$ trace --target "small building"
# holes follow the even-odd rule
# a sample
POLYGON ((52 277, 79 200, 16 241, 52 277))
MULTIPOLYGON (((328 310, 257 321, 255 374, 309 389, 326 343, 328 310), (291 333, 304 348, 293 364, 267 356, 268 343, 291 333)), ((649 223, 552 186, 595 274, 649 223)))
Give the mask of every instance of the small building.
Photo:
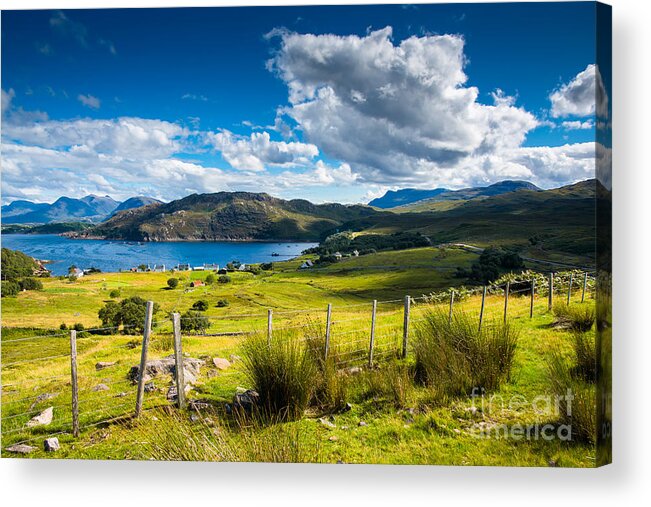
POLYGON ((352 253, 352 254, 354 257, 358 257, 359 255, 359 251, 355 249, 352 253))
POLYGON ((164 272, 166 271, 166 267, 165 264, 155 264, 151 271, 158 272, 164 272))
POLYGON ((220 269, 220 265, 219 264, 211 263, 204 263, 204 269, 207 270, 214 270, 216 271, 220 269))
POLYGON ((191 282, 190 286, 194 288, 199 287, 205 286, 205 284, 203 281, 199 280, 196 280, 191 282))
POLYGON ((342 255, 341 253, 337 251, 337 252, 334 253, 334 256, 337 260, 341 260, 343 256, 342 255))
POLYGON ((223 268, 222 268, 218 270, 218 274, 221 275, 226 275, 228 273, 227 269, 223 268))
POLYGON ((240 271, 246 271, 247 267, 246 268, 246 263, 245 265, 244 263, 240 265, 238 269, 240 271))
POLYGON ((192 267, 188 264, 186 263, 180 264, 182 263, 178 264, 177 269, 179 271, 189 271, 191 268, 192 267))
POLYGON ((84 272, 82 269, 78 268, 74 268, 71 272, 70 275, 73 276, 78 279, 84 276, 84 272))
POLYGON ((314 265, 312 261, 308 259, 300 265, 299 269, 307 269, 313 267, 314 265))
POLYGON ((191 269, 194 271, 204 271, 204 266, 196 266, 191 269))

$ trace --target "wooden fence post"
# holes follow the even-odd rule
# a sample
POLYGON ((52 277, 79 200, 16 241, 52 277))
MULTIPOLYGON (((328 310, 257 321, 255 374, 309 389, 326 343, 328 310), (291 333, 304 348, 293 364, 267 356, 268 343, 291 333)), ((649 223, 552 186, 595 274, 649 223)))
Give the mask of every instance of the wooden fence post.
POLYGON ((530 307, 529 318, 533 318, 534 305, 535 291, 535 280, 531 280, 531 286, 530 303, 530 307))
POLYGON ((548 310, 551 311, 553 306, 553 300, 554 278, 554 273, 550 271, 549 276, 549 284, 548 305, 548 310))
POLYGON ((79 425, 78 389, 77 358, 76 335, 77 334, 76 330, 71 330, 70 335, 71 370, 72 409, 72 429, 74 437, 79 437, 80 430, 79 425))
POLYGON ((483 288, 481 306, 479 320, 479 330, 481 331, 483 320, 485 304, 485 300, 486 296, 487 288, 485 285, 483 288))
POLYGON ((405 358, 407 357, 408 343, 408 339, 410 319, 410 308, 411 298, 408 294, 404 299, 404 307, 403 330, 402 357, 405 358))
POLYGON ((567 305, 569 305, 571 300, 571 295, 573 280, 573 273, 571 273, 570 276, 568 289, 567 298, 567 305))
POLYGON ((172 316, 173 323, 174 345, 175 364, 177 393, 178 409, 184 409, 186 405, 185 400, 184 362, 183 359, 181 330, 180 325, 180 319, 181 317, 179 313, 173 313, 172 316))
POLYGON ((272 309, 268 309, 267 330, 267 337, 268 345, 270 346, 271 344, 273 328, 273 311, 272 309))
POLYGON ((371 328, 369 348, 368 364, 371 368, 373 365, 373 354, 375 334, 376 317, 377 305, 377 300, 373 300, 372 313, 371 328))
POLYGON ((588 273, 584 271, 584 275, 582 293, 581 302, 584 303, 585 301, 585 292, 586 294, 587 285, 588 273))
POLYGON ((509 299, 510 286, 510 282, 507 282, 506 285, 505 289, 504 310, 504 315, 503 317, 505 324, 507 320, 508 303, 509 299))
POLYGON ((452 288, 450 296, 449 309, 449 316, 448 323, 451 324, 453 315, 453 309, 455 298, 455 292, 452 288))
POLYGON ((139 417, 142 410, 143 399, 144 395, 144 388, 146 372, 146 367, 149 343, 151 332, 152 319, 154 303, 151 301, 147 301, 142 345, 141 354, 141 358, 138 379, 138 384, 135 417, 139 417))
POLYGON ((327 360, 329 354, 330 344, 331 326, 332 304, 328 303, 327 308, 326 324, 325 343, 325 360, 327 360))

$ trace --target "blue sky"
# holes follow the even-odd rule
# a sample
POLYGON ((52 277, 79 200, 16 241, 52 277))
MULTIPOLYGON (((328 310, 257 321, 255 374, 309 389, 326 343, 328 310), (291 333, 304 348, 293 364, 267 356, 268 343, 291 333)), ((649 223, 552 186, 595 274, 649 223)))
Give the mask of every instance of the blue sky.
MULTIPOLYGON (((362 202, 391 188, 440 186, 456 188, 510 178, 527 179, 547 188, 590 177, 589 153, 594 153, 595 127, 601 104, 586 102, 603 80, 595 64, 594 3, 387 5, 383 6, 9 11, 2 12, 3 170, 3 202, 21 198, 49 202, 58 196, 92 192, 121 198, 144 193, 167 200, 190 193, 226 190, 266 191, 284 197, 302 197, 317 201, 362 202)), ((608 112, 607 96, 600 110, 608 112)))

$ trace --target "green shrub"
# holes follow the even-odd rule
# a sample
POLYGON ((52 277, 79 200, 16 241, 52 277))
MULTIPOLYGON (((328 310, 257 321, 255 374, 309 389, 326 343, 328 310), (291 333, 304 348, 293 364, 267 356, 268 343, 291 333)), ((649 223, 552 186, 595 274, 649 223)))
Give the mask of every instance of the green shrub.
POLYGON ((316 365, 306 348, 295 336, 276 333, 269 344, 265 335, 253 334, 242 343, 242 358, 245 372, 253 388, 260 395, 261 413, 262 417, 280 420, 296 420, 302 416, 314 394, 314 379, 317 372, 316 365))
POLYGON ((575 331, 580 332, 588 332, 592 327, 595 320, 595 309, 593 304, 589 303, 577 303, 568 305, 560 302, 554 305, 553 312, 556 318, 556 325, 566 326, 575 331))
POLYGON ((408 365, 403 362, 393 361, 383 365, 377 369, 365 371, 360 379, 362 386, 362 396, 364 399, 381 398, 386 399, 398 408, 402 408, 407 406, 410 393, 413 387, 413 376, 408 365))
POLYGON ((121 293, 120 292, 119 290, 115 289, 114 289, 110 291, 109 296, 111 298, 116 299, 114 298, 119 298, 121 293))
POLYGON ((226 284, 231 282, 231 277, 227 275, 222 275, 218 277, 218 282, 222 284, 226 284))
POLYGON ((1 283, 1 297, 16 296, 20 291, 20 287, 18 283, 12 280, 3 280, 1 283))
POLYGON ((333 347, 329 350, 327 360, 325 356, 325 331, 317 324, 307 326, 307 330, 303 338, 307 352, 316 368, 316 373, 314 379, 314 389, 311 404, 318 407, 334 411, 342 410, 348 401, 349 385, 347 376, 337 370, 337 352, 333 347))
POLYGON ((167 280, 167 284, 170 289, 174 289, 178 287, 179 283, 179 280, 176 278, 172 277, 167 280))
POLYGON ((59 327, 59 329, 64 331, 68 329, 68 327, 66 323, 61 323, 59 327))
POLYGON ((209 307, 209 303, 205 300, 198 300, 192 305, 191 309, 195 311, 202 312, 207 311, 209 307))
POLYGON ((208 274, 205 280, 205 283, 209 285, 211 285, 215 283, 216 282, 216 278, 214 274, 210 273, 211 274, 208 274))
POLYGON ((217 307, 221 308, 229 306, 229 301, 226 299, 221 299, 217 301, 216 306, 217 307))
POLYGON ((417 381, 434 389, 437 396, 443 397, 469 394, 475 389, 490 391, 498 388, 502 382, 509 377, 518 339, 518 332, 507 322, 485 323, 481 330, 478 330, 478 321, 461 312, 456 313, 451 321, 448 320, 448 314, 442 311, 430 311, 415 329, 413 344, 415 360, 415 376, 417 381))
POLYGON ((205 332, 210 326, 210 322, 208 318, 199 311, 194 311, 190 310, 182 314, 180 326, 182 331, 190 331, 205 332))
POLYGON ((43 286, 42 282, 34 278, 23 278, 18 281, 21 290, 42 290, 43 286))
POLYGON ((559 411, 558 415, 560 423, 570 425, 572 440, 576 441, 592 443, 596 441, 597 430, 596 405, 597 401, 596 392, 596 386, 592 383, 586 382, 581 378, 577 365, 572 363, 559 352, 553 351, 548 361, 549 380, 553 392, 559 401, 558 405, 559 411), (568 402, 568 392, 572 397, 568 402))
POLYGON ((596 382, 597 365, 595 335, 590 333, 575 332, 573 335, 573 345, 576 365, 573 374, 577 377, 582 379, 587 382, 592 383, 596 382))
MULTIPOLYGON (((103 327, 117 327, 124 326, 123 331, 127 334, 139 334, 143 332, 146 312, 146 301, 137 295, 118 302, 109 301, 98 311, 98 316, 102 322, 103 327)), ((154 315, 160 310, 160 306, 155 302, 153 310, 154 315)))

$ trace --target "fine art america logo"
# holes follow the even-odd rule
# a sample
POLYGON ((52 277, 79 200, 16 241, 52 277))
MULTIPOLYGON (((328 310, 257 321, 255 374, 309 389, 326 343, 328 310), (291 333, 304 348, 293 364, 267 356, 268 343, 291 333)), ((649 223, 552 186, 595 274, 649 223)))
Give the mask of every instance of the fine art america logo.
POLYGON ((562 441, 572 441, 572 428, 571 423, 553 421, 571 421, 574 396, 571 389, 568 389, 564 395, 539 395, 530 400, 522 395, 515 395, 508 397, 497 395, 485 396, 483 390, 473 387, 470 412, 483 414, 484 420, 476 426, 477 430, 471 433, 475 438, 493 438, 517 440, 540 440, 551 441, 556 439, 562 441), (515 423, 490 423, 491 414, 503 414, 511 412, 520 412, 531 409, 546 422, 535 421, 529 424, 515 423))

